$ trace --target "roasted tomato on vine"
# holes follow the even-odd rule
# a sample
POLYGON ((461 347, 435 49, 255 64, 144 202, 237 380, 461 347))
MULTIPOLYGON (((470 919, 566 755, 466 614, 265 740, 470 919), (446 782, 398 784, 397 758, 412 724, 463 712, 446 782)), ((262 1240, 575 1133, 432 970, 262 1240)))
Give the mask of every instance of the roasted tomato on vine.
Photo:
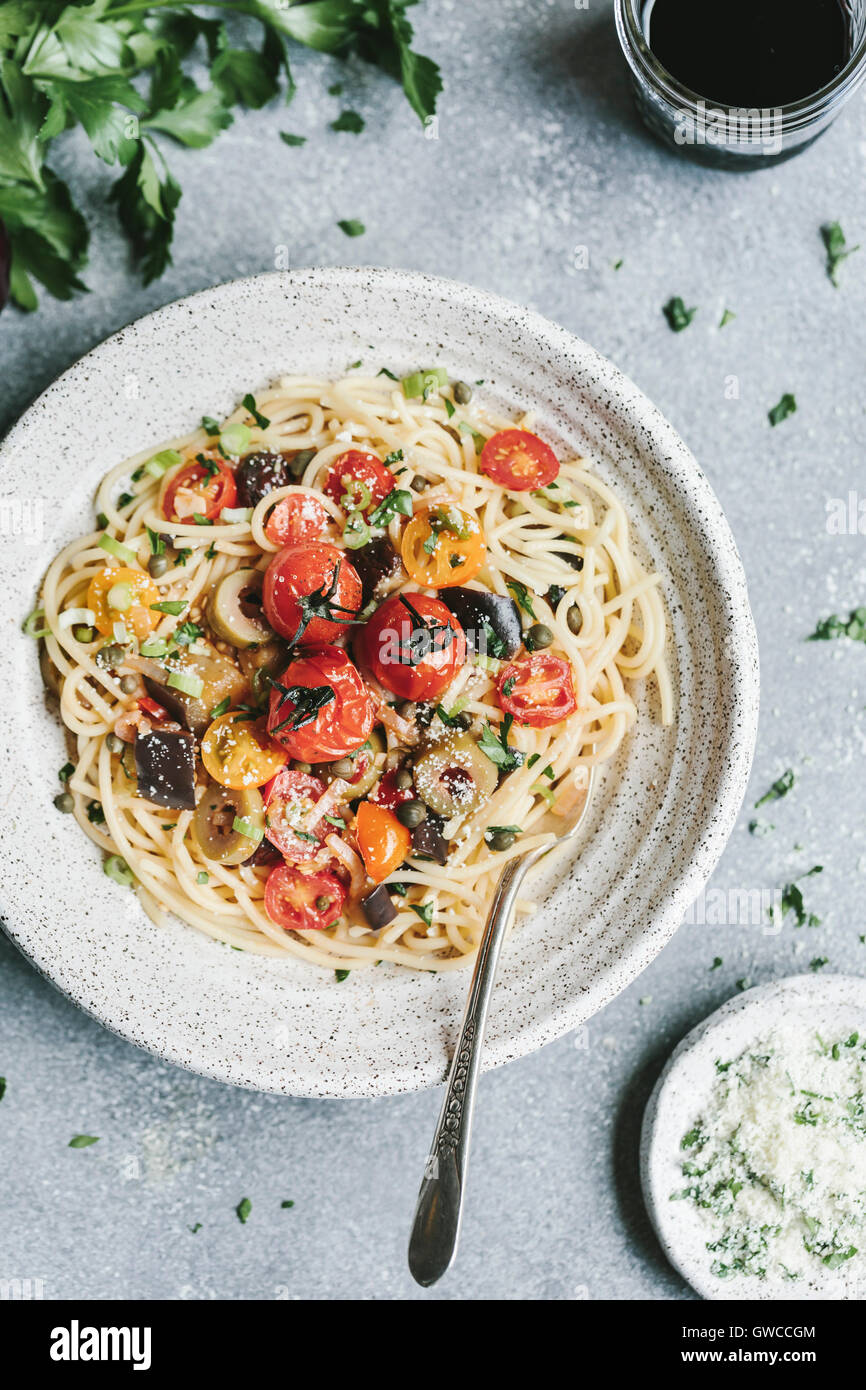
POLYGON ((209 521, 218 520, 222 509, 231 509, 236 505, 237 493, 234 475, 224 461, 200 454, 195 461, 184 466, 169 480, 162 498, 162 512, 169 521, 191 522, 200 515, 209 521))
POLYGON ((324 837, 335 829, 321 817, 316 818, 314 812, 325 791, 325 782, 314 776, 284 767, 262 791, 265 810, 265 835, 286 859, 298 863, 313 859, 319 853, 324 837))
POLYGON ((279 500, 271 512, 265 524, 265 534, 272 543, 281 547, 316 539, 322 535, 331 519, 324 506, 314 497, 307 493, 301 492, 286 496, 279 500))
POLYGON ((346 625, 354 621, 361 606, 361 583, 356 571, 341 550, 327 542, 310 541, 284 547, 272 559, 265 573, 262 596, 264 610, 271 628, 292 643, 303 641, 310 644, 328 643, 341 634, 346 625))
POLYGON ((272 682, 268 728, 271 737, 279 742, 292 759, 312 763, 336 760, 356 750, 369 736, 375 720, 375 705, 357 669, 344 651, 332 646, 323 646, 306 652, 290 664, 279 679, 272 682))
POLYGON ((326 870, 308 873, 286 863, 273 869, 267 878, 264 901, 266 912, 271 921, 287 930, 301 931, 322 929, 333 925, 341 916, 346 897, 346 888, 335 874, 326 870))
POLYGON ((411 836, 409 831, 388 808, 369 801, 362 801, 358 809, 356 827, 358 843, 367 872, 375 883, 381 882, 402 863, 411 852, 411 836))
POLYGON ((401 553, 404 566, 412 579, 421 586, 432 588, 445 588, 462 584, 476 576, 486 560, 486 545, 482 528, 474 515, 453 504, 441 504, 415 512, 403 535, 401 553))
POLYGON ((571 665, 562 658, 543 651, 509 663, 501 669, 497 681, 497 688, 501 707, 507 713, 512 715, 517 723, 536 728, 546 728, 561 721, 573 713, 577 707, 571 665))
POLYGON ((503 487, 512 491, 527 491, 543 488, 555 480, 561 467, 552 449, 533 433, 519 429, 508 429, 495 434, 488 439, 483 448, 480 461, 481 472, 503 487))
POLYGON ((417 700, 432 699, 441 694, 451 683, 466 659, 466 639, 463 629, 444 603, 435 597, 413 593, 396 595, 386 600, 372 616, 364 629, 362 640, 365 659, 381 685, 402 699, 417 700))
POLYGON ((324 493, 336 503, 348 510, 360 511, 368 516, 396 486, 396 478, 375 454, 352 449, 343 454, 332 464, 323 488, 324 493))
POLYGON ((272 779, 287 760, 287 753, 269 738, 263 722, 249 718, 245 713, 236 710, 221 715, 211 723, 201 741, 201 758, 206 770, 214 781, 225 787, 240 789, 263 786, 272 779))

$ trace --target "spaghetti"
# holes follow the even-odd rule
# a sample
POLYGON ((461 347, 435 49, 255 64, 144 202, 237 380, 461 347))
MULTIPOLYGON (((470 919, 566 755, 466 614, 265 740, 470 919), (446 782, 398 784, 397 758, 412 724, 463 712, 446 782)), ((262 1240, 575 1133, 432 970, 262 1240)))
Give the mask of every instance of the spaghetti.
POLYGON ((468 388, 436 369, 404 379, 355 374, 336 382, 293 376, 245 401, 224 423, 206 418, 194 433, 116 465, 96 492, 97 528, 64 548, 48 570, 31 630, 44 640, 43 669, 57 694, 74 761, 60 801, 106 856, 106 872, 130 886, 157 923, 173 915, 230 946, 270 956, 294 956, 342 971, 387 961, 422 970, 452 970, 472 963, 496 880, 508 859, 553 838, 539 828, 549 812, 567 816, 582 797, 589 767, 612 758, 637 714, 626 684, 655 674, 663 723, 672 720, 672 693, 664 658, 665 618, 656 575, 645 573, 632 550, 628 518, 619 500, 582 458, 560 463, 526 417, 514 423, 478 406, 468 388))

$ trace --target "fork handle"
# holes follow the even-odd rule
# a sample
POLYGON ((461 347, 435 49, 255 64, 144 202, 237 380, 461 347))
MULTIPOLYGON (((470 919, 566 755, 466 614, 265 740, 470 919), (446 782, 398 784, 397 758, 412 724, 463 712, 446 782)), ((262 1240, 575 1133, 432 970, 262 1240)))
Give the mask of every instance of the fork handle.
POLYGON ((455 1257, 460 1229, 473 1114, 486 1021, 501 949, 524 875, 534 858, 532 854, 511 859, 504 869, 495 892, 481 940, 456 1048, 448 1077, 445 1096, 419 1193, 408 1251, 409 1269, 417 1282, 427 1288, 445 1274, 455 1257))

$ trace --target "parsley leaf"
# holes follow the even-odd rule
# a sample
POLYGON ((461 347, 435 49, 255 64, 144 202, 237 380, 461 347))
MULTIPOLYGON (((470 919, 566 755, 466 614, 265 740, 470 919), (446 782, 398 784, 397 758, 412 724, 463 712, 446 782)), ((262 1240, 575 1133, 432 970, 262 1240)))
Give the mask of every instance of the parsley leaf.
POLYGON ((795 781, 794 770, 789 768, 772 784, 770 788, 755 804, 756 809, 764 804, 783 798, 792 788, 795 781))
POLYGON ((847 619, 843 619, 837 615, 832 615, 818 622, 815 631, 806 639, 810 641, 829 640, 845 636, 851 640, 866 643, 866 607, 861 606, 851 611, 847 619))
POLYGON ((419 917, 428 927, 432 926, 433 919, 434 905, 431 901, 420 905, 409 904, 410 910, 416 913, 419 917))
POLYGON ((828 276, 834 286, 839 287, 838 272, 838 266, 849 256, 860 249, 859 245, 851 247, 847 246, 845 236, 839 223, 835 222, 821 226, 821 236, 827 253, 826 266, 828 276))
POLYGON ((348 237, 357 237, 363 235, 366 230, 365 225, 360 221, 356 219, 347 219, 338 221, 337 225, 348 237))
POLYGON ((515 580, 506 580, 506 586, 511 592, 518 605, 530 616, 535 619, 537 615, 534 610, 529 592, 527 588, 522 582, 515 580))
POLYGON ((513 720, 513 715, 505 715, 498 736, 487 721, 483 727, 479 741, 479 748, 489 759, 503 771, 512 771, 523 764, 525 756, 522 752, 509 746, 508 737, 513 720))
POLYGON ((684 302, 681 297, 677 296, 672 298, 664 305, 662 310, 672 331, 679 332, 688 327, 697 312, 697 308, 686 309, 684 302))
POLYGON ((336 132, 345 132, 359 134, 365 129, 365 122, 358 112, 351 110, 344 110, 336 120, 331 123, 331 129, 336 132))
POLYGON ((405 490, 394 488, 373 511, 369 516, 368 523, 371 528, 386 528, 396 515, 400 514, 411 517, 413 509, 413 500, 411 492, 405 490))
POLYGON ((768 411, 768 416, 771 426, 776 426, 783 421, 796 412, 797 407, 795 397, 790 393, 784 393, 777 404, 768 411))

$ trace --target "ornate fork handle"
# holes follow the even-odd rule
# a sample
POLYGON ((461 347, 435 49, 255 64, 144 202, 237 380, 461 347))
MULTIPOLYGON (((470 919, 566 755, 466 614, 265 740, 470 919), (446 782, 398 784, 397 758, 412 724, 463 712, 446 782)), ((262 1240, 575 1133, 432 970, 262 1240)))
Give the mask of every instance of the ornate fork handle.
POLYGON ((438 1280, 446 1271, 455 1257, 460 1229, 472 1120, 486 1021, 502 945, 524 875, 537 856, 532 853, 507 863, 496 889, 480 945, 455 1053, 448 1078, 445 1096, 420 1189, 409 1246, 409 1267, 415 1280, 425 1288, 438 1280))

